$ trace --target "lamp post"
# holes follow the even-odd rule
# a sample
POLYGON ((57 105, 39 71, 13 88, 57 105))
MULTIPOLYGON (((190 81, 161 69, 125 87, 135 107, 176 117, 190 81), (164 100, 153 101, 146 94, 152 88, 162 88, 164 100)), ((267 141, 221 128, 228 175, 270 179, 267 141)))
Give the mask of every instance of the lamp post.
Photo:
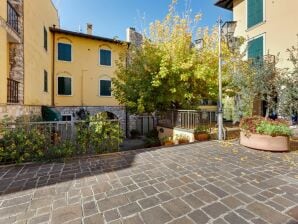
POLYGON ((218 52, 219 50, 218 56, 218 60, 219 64, 218 69, 218 86, 219 90, 218 99, 218 140, 222 141, 224 138, 223 133, 224 135, 223 116, 223 112, 222 93, 222 49, 221 45, 222 37, 223 36, 228 45, 229 48, 231 49, 235 47, 235 45, 237 38, 233 37, 235 30, 236 26, 236 22, 234 21, 230 21, 226 22, 222 25, 223 21, 222 21, 221 17, 219 17, 218 22, 218 34, 219 32, 218 38, 218 48, 219 46, 218 52))

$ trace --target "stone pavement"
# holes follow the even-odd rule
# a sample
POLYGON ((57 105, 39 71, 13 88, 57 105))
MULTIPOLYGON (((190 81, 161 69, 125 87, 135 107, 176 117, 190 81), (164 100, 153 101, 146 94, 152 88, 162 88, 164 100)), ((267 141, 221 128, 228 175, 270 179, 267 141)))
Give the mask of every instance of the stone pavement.
POLYGON ((0 223, 26 223, 30 224, 45 223, 61 224, 70 223, 100 224, 104 223, 117 224, 160 224, 164 223, 175 224, 205 223, 224 224, 244 224, 248 223, 261 224, 291 224, 298 223, 298 152, 284 153, 273 153, 256 151, 232 144, 220 144, 215 141, 195 144, 148 150, 137 150, 75 160, 64 163, 38 164, 18 166, 8 166, 0 167, 0 223))

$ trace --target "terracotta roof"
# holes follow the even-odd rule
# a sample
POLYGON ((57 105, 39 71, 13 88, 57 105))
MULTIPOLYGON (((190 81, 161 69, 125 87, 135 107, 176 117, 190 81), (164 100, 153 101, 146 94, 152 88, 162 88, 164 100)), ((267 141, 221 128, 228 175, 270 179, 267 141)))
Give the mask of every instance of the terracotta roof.
POLYGON ((217 2, 215 4, 216 6, 230 10, 233 10, 233 0, 217 0, 217 2))
POLYGON ((50 31, 56 33, 68 35, 75 36, 83 38, 91 39, 96 40, 108 42, 112 43, 121 44, 129 44, 128 42, 114 39, 103 37, 92 35, 87 34, 78 32, 71 31, 58 28, 50 27, 50 31))

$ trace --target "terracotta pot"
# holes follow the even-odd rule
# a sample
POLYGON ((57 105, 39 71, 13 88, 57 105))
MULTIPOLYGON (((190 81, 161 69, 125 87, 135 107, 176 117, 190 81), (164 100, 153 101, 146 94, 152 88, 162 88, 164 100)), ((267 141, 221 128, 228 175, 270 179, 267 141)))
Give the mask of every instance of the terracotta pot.
POLYGON ((188 140, 178 140, 178 144, 187 144, 191 142, 188 140))
POLYGON ((195 135, 195 139, 199 141, 205 141, 209 140, 209 134, 204 132, 200 133, 196 133, 195 135))
POLYGON ((166 141, 165 143, 164 141, 164 146, 170 146, 174 145, 173 141, 166 141))
POLYGON ((252 134, 247 134, 241 131, 240 136, 240 144, 247 147, 261 150, 270 151, 278 151, 280 152, 285 151, 289 151, 289 137, 282 136, 278 136, 274 137, 268 135, 252 134))

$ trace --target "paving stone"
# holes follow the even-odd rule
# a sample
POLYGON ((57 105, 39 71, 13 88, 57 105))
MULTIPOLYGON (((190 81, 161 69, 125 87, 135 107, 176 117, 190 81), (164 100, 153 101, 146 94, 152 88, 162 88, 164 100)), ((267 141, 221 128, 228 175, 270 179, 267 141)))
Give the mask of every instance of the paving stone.
POLYGON ((97 202, 100 210, 102 212, 113 209, 113 208, 121 206, 129 203, 129 200, 123 195, 118 195, 120 196, 109 197, 111 198, 106 198, 97 202))
POLYGON ((217 218, 219 219, 214 220, 212 224, 230 224, 228 222, 221 218, 217 218))
POLYGON ((254 218, 256 219, 252 219, 251 222, 254 224, 270 224, 268 223, 262 219, 260 218, 254 218))
POLYGON ((172 179, 165 182, 165 183, 172 188, 175 188, 183 185, 184 183, 178 179, 172 179))
POLYGON ((287 214, 297 220, 298 223, 298 206, 297 206, 293 208, 288 211, 287 210, 287 214))
POLYGON ((237 209, 236 212, 241 216, 247 220, 249 220, 255 217, 256 216, 247 210, 240 208, 241 209, 237 209))
POLYGON ((204 212, 200 210, 197 210, 193 212, 188 215, 195 223, 203 224, 208 223, 208 222, 210 219, 204 212))
POLYGON ((204 190, 200 190, 192 194, 201 200, 207 203, 210 203, 217 200, 217 197, 214 195, 203 189, 204 190))
POLYGON ((140 217, 139 215, 135 215, 135 216, 127 218, 123 220, 123 224, 139 224, 143 223, 143 222, 140 217))
POLYGON ((261 192, 261 189, 255 187, 247 183, 243 184, 238 187, 237 188, 244 193, 249 195, 253 195, 258 193, 261 192))
POLYGON ((29 206, 29 203, 24 204, 18 205, 17 205, 9 207, 1 208, 0 211, 0 217, 2 217, 2 218, 14 215, 17 215, 19 213, 25 212, 29 206))
POLYGON ((141 211, 141 209, 139 205, 137 203, 133 202, 134 203, 128 204, 119 208, 120 215, 123 217, 126 217, 134 214, 141 211))
POLYGON ((205 203, 201 201, 201 200, 190 194, 191 195, 184 196, 182 199, 193 208, 196 209, 202 207, 204 204, 205 203))
POLYGON ((50 214, 46 214, 44 215, 43 215, 35 217, 29 221, 29 224, 36 224, 48 222, 50 218, 50 214))
POLYGON ((38 199, 33 199, 31 202, 30 209, 35 209, 39 208, 46 207, 50 204, 52 203, 52 199, 48 198, 40 198, 38 199))
POLYGON ((144 210, 145 209, 156 206, 157 205, 161 202, 160 201, 156 196, 151 196, 153 197, 146 198, 138 201, 138 202, 141 206, 144 210))
POLYGON ((84 216, 89 216, 97 213, 98 212, 96 202, 92 201, 88 202, 83 204, 83 208, 84 216))
POLYGON ((92 186, 92 191, 93 189, 94 194, 98 194, 101 193, 106 192, 112 189, 112 186, 107 182, 102 182, 104 183, 97 184, 92 186))
POLYGON ((55 224, 59 224, 71 221, 76 219, 82 217, 82 210, 80 205, 73 205, 71 206, 63 207, 53 211, 52 219, 52 223, 55 224))
POLYGON ((258 202, 255 202, 247 206, 247 209, 253 213, 256 214, 265 220, 272 224, 275 224, 286 223, 286 222, 289 218, 286 216, 276 211, 268 206, 265 205, 258 202))
POLYGON ((142 212, 141 211, 141 215, 143 219, 146 224, 163 224, 172 220, 171 216, 160 207, 154 207, 152 208, 151 208, 142 212))
POLYGON ((192 220, 186 217, 181 217, 183 218, 179 218, 170 222, 169 224, 193 224, 193 222, 191 221, 192 220))
POLYGON ((233 212, 229 213, 228 215, 224 216, 224 219, 230 223, 231 224, 249 224, 249 223, 239 216, 233 212))
POLYGON ((164 192, 157 195, 157 197, 162 201, 167 201, 172 199, 173 197, 170 193, 166 192, 164 192))
POLYGON ((155 194, 159 192, 155 189, 155 188, 151 186, 149 186, 142 188, 142 189, 148 197, 149 196, 150 196, 155 194))
POLYGON ((95 215, 84 218, 84 224, 105 224, 103 216, 100 214, 95 214, 95 215))
POLYGON ((221 203, 217 202, 216 202, 212 204, 204 207, 202 208, 203 210, 204 211, 213 218, 216 218, 225 213, 229 211, 229 210, 226 206, 221 203))
POLYGON ((3 202, 1 205, 1 207, 7 207, 14 206, 20 204, 22 204, 30 202, 32 195, 30 194, 28 195, 26 195, 18 197, 5 200, 3 202))
POLYGON ((104 217, 107 222, 109 222, 120 218, 120 216, 117 210, 118 209, 115 209, 107 211, 104 213, 104 217))
POLYGON ((230 197, 227 197, 221 200, 221 202, 225 204, 227 206, 232 209, 234 209, 244 204, 239 200, 236 198, 232 196, 228 196, 230 197))
POLYGON ((173 200, 166 202, 163 205, 162 203, 162 207, 166 209, 173 217, 177 218, 186 214, 191 211, 191 208, 184 202, 180 199, 173 199, 173 200))
POLYGON ((129 200, 131 202, 137 201, 141 199, 146 197, 145 193, 142 190, 138 189, 140 190, 133 191, 125 194, 125 195, 129 200))

